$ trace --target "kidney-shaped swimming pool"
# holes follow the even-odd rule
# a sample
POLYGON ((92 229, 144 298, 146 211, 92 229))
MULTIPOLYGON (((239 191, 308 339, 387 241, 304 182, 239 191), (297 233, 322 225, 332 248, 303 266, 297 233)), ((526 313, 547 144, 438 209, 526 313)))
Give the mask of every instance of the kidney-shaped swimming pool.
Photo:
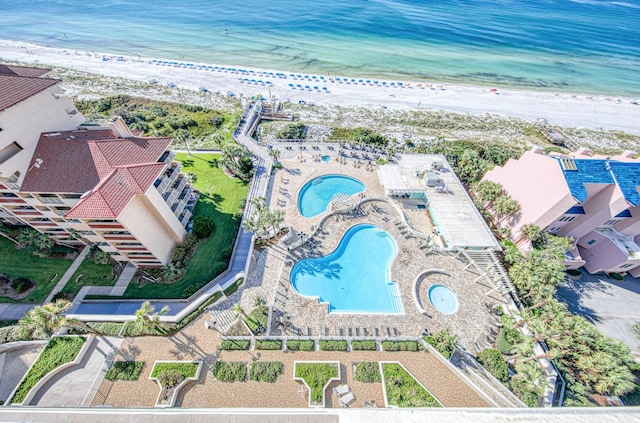
POLYGON ((397 251, 395 242, 387 232, 377 226, 369 224, 361 224, 348 229, 335 251, 324 257, 304 259, 295 264, 291 272, 291 283, 298 293, 304 296, 318 297, 320 302, 329 303, 329 312, 356 313, 379 313, 398 314, 403 312, 397 284, 390 281, 389 272, 391 263, 397 251))

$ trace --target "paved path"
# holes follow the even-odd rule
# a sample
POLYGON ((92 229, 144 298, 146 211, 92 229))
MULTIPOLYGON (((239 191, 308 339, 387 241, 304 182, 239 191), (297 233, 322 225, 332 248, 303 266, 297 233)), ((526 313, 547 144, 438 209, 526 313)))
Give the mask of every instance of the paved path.
POLYGON ((30 404, 45 407, 82 407, 88 395, 93 398, 93 387, 100 384, 104 375, 105 361, 110 361, 122 342, 122 338, 100 337, 93 340, 93 344, 78 366, 72 367, 56 375, 53 379, 43 386, 30 404))
MULTIPOLYGON (((251 253, 253 249, 253 233, 244 231, 241 224, 228 271, 224 276, 217 278, 210 282, 200 295, 189 300, 171 300, 151 301, 157 311, 168 305, 170 311, 161 317, 161 321, 176 322, 194 310, 215 292, 232 283, 237 279, 246 275, 251 261, 251 253)), ((252 214, 252 206, 248 201, 254 197, 267 195, 272 167, 272 160, 267 151, 261 147, 247 133, 259 117, 259 113, 254 104, 250 104, 244 113, 240 124, 234 135, 235 139, 257 157, 255 165, 255 174, 247 195, 247 205, 244 212, 243 220, 252 214)), ((81 299, 75 302, 67 315, 86 321, 113 321, 132 320, 143 300, 114 300, 86 301, 81 299)))
POLYGON ((91 248, 87 245, 83 249, 81 252, 64 274, 45 300, 44 303, 48 303, 52 301, 53 297, 62 290, 89 253, 91 248))
MULTIPOLYGON (((80 265, 84 260, 90 249, 87 245, 76 258, 49 294, 43 303, 49 303, 57 293, 61 291, 80 265)), ((24 316, 29 310, 35 306, 34 304, 10 303, 0 303, 0 320, 18 320, 24 316)))

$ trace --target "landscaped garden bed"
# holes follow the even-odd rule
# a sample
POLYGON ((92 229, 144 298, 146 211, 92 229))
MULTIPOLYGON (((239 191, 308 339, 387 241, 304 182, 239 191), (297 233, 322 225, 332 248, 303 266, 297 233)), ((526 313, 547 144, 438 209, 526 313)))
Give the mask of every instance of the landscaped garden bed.
POLYGON ((138 380, 141 372, 145 362, 139 361, 115 361, 105 375, 105 379, 111 381, 121 380, 124 381, 133 381, 138 380))
POLYGON ((250 374, 249 376, 250 380, 264 382, 273 383, 277 382, 279 378, 282 373, 283 367, 283 362, 264 362, 258 361, 256 362, 252 362, 250 368, 250 374))
POLYGON ((383 375, 383 389, 388 406, 405 407, 442 407, 441 403, 399 363, 390 363, 380 363, 381 371, 383 375))
POLYGON ((355 365, 354 378, 356 381, 365 382, 380 382, 381 378, 379 366, 378 362, 361 362, 355 365))
POLYGON ((309 402, 309 406, 319 406, 324 407, 325 403, 325 392, 328 385, 335 380, 340 380, 340 362, 310 362, 294 361, 294 379, 303 381, 310 391, 309 402))
POLYGON ((149 377, 152 380, 156 380, 160 388, 160 393, 156 401, 156 407, 172 407, 181 388, 190 381, 198 380, 202 366, 202 361, 187 362, 183 361, 156 361, 149 377))
POLYGON ((247 340, 241 340, 225 339, 221 341, 221 350, 250 350, 251 341, 247 340))
POLYGON ((320 340, 319 343, 320 350, 325 351, 347 351, 347 340, 320 340))
POLYGON ((255 343, 255 349, 258 350, 281 350, 282 348, 282 341, 280 340, 256 340, 255 343))
POLYGON ((225 382, 243 382, 246 380, 247 370, 246 363, 242 362, 225 362, 219 361, 216 362, 212 371, 214 376, 218 381, 225 382))
POLYGON ((11 398, 12 404, 22 404, 27 399, 31 390, 46 376, 59 367, 74 361, 82 349, 86 342, 86 338, 81 336, 66 336, 64 337, 53 337, 42 351, 27 373, 21 381, 11 398))
POLYGON ((377 346, 376 341, 372 340, 355 340, 351 342, 351 346, 352 350, 358 350, 373 351, 377 350, 377 346))
POLYGON ((421 350, 417 341, 382 341, 382 349, 385 351, 411 351, 415 352, 421 350))
POLYGON ((287 350, 294 351, 315 351, 315 340, 287 340, 286 345, 287 350))

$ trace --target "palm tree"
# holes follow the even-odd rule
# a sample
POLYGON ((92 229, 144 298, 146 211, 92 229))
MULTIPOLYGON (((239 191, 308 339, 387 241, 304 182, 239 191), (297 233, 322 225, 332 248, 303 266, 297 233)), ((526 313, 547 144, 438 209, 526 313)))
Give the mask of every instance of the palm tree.
POLYGON ((136 318, 135 323, 144 331, 163 331, 166 329, 165 325, 160 322, 159 316, 166 314, 169 310, 169 306, 165 306, 158 312, 156 312, 155 307, 148 301, 144 301, 141 305, 140 309, 136 310, 135 315, 136 318))
POLYGON ((541 228, 534 224, 529 223, 521 226, 520 230, 523 237, 528 240, 535 244, 537 242, 542 238, 542 232, 541 228))
POLYGON ((281 151, 280 150, 276 148, 271 148, 273 149, 269 150, 269 154, 272 158, 274 162, 275 163, 279 163, 279 159, 281 154, 281 151))
POLYGON ((59 330, 70 323, 63 314, 72 306, 70 302, 63 299, 60 299, 55 302, 37 306, 27 312, 17 323, 19 330, 24 337, 42 339, 48 339, 59 330))
POLYGON ((236 303, 234 306, 234 311, 237 319, 239 320, 241 317, 246 318, 248 317, 240 303, 236 303))
POLYGON ((264 311, 266 308, 266 302, 262 297, 256 296, 254 302, 254 306, 259 309, 261 313, 264 313, 264 311))
POLYGON ((518 211, 519 207, 519 203, 506 194, 503 194, 494 201, 493 208, 497 215, 498 216, 497 223, 498 224, 518 211))
POLYGON ((484 210, 486 210, 492 207, 495 200, 499 198, 503 194, 504 190, 503 186, 501 184, 488 180, 484 180, 477 183, 474 189, 476 197, 482 202, 484 210))
POLYGON ((190 138, 190 134, 188 130, 186 129, 181 129, 183 128, 175 130, 174 135, 175 140, 179 143, 184 143, 188 154, 188 156, 192 156, 189 148, 188 139, 190 138))
POLYGON ((274 236, 279 232, 280 226, 284 220, 284 210, 275 210, 268 213, 268 217, 270 224, 274 231, 274 236))

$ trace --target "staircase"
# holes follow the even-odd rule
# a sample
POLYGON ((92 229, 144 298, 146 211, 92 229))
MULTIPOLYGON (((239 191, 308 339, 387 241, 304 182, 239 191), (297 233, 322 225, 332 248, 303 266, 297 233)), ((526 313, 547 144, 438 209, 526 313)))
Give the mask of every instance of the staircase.
POLYGON ((466 352, 456 349, 451 357, 450 362, 463 373, 467 376, 468 380, 480 390, 494 407, 505 408, 526 408, 527 406, 512 392, 508 389, 477 362, 471 355, 466 352))

